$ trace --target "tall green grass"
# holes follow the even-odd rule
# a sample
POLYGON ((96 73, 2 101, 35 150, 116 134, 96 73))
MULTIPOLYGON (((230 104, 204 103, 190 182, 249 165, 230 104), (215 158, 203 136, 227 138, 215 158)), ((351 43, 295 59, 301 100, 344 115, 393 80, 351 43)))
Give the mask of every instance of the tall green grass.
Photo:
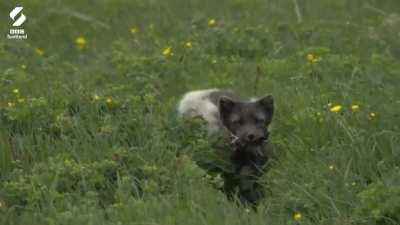
POLYGON ((7 14, 18 4, 12 1, 0 3, 0 29, 4 35, 0 41, 0 224, 328 224, 400 224, 400 200, 399 166, 400 158, 400 63, 400 2, 393 0, 383 1, 277 1, 273 0, 195 1, 160 0, 144 1, 43 1, 19 1, 27 20, 23 27, 28 35, 28 40, 17 41, 5 39, 12 23, 7 14), (208 174, 196 164, 196 159, 211 150, 202 121, 184 121, 176 115, 176 103, 186 91, 210 87, 229 88, 245 96, 273 94, 276 104, 271 140, 275 148, 269 171, 261 178, 267 194, 256 212, 229 200, 218 189, 222 181, 216 174, 208 174), (208 25, 210 19, 216 19, 216 25, 208 25), (172 54, 162 54, 169 46, 172 54), (85 40, 83 44, 77 43, 78 37, 85 40), (301 14, 296 14, 296 3, 301 14))

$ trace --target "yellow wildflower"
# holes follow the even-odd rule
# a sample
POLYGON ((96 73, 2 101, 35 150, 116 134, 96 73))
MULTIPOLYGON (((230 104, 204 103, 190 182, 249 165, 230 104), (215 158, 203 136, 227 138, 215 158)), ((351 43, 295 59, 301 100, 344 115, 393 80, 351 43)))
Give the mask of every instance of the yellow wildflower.
POLYGON ((97 101, 100 100, 100 96, 96 95, 94 95, 93 99, 97 101))
POLYGON ((109 105, 111 105, 113 102, 112 98, 110 97, 109 96, 106 100, 106 103, 109 105))
POLYGON ((189 41, 185 43, 185 47, 189 49, 193 48, 192 47, 192 43, 189 41))
POLYGON ((19 90, 17 89, 13 89, 13 91, 12 92, 17 95, 19 94, 19 90))
POLYGON ((36 48, 35 53, 40 56, 43 56, 44 54, 44 50, 40 48, 36 48))
POLYGON ((335 168, 335 166, 334 165, 330 165, 329 168, 330 170, 334 170, 335 168))
POLYGON ((81 37, 77 37, 75 40, 75 43, 79 49, 81 49, 85 48, 85 47, 87 43, 86 39, 82 36, 79 36, 81 37))
POLYGON ((24 103, 25 101, 25 99, 23 98, 18 98, 17 102, 18 100, 18 103, 24 103))
POLYGON ((63 114, 65 113, 61 113, 56 116, 56 121, 61 124, 62 123, 68 121, 68 118, 63 114))
POLYGON ((310 53, 308 54, 307 55, 307 59, 309 63, 315 63, 319 61, 319 60, 314 54, 310 53))
POLYGON ((168 47, 164 49, 162 53, 165 57, 168 57, 173 56, 172 48, 170 47, 168 47))
POLYGON ((359 110, 359 105, 355 104, 351 106, 352 111, 354 112, 359 110))
POLYGON ((295 221, 300 221, 302 218, 302 214, 300 212, 296 212, 293 217, 295 221))
POLYGON ((336 105, 330 108, 331 113, 332 112, 337 113, 341 111, 342 107, 341 105, 336 105))
POLYGON ((208 20, 208 24, 211 28, 212 27, 216 25, 216 19, 212 19, 214 18, 208 20))
POLYGON ((132 27, 130 30, 131 33, 134 34, 138 32, 140 30, 136 27, 132 27))
POLYGON ((376 113, 372 112, 369 114, 369 120, 371 120, 376 117, 376 113))

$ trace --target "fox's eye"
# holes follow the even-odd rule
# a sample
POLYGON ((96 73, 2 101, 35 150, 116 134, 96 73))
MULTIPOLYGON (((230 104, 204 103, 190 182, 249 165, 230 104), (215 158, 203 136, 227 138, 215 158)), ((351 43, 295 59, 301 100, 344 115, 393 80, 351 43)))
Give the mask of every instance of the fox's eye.
POLYGON ((262 118, 256 118, 256 123, 259 124, 265 124, 266 122, 266 120, 262 118))

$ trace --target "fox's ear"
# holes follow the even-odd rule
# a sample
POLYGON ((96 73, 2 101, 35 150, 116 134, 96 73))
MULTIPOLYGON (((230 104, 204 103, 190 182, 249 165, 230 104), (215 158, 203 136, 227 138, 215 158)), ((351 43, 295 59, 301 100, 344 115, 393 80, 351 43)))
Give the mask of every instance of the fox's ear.
POLYGON ((233 107, 234 107, 235 103, 233 100, 228 97, 224 96, 223 96, 221 97, 220 98, 218 104, 220 115, 222 120, 225 120, 232 111, 233 107))
POLYGON ((267 96, 262 98, 257 101, 259 105, 260 104, 263 107, 265 111, 268 115, 272 116, 274 111, 274 101, 272 96, 270 95, 267 96))

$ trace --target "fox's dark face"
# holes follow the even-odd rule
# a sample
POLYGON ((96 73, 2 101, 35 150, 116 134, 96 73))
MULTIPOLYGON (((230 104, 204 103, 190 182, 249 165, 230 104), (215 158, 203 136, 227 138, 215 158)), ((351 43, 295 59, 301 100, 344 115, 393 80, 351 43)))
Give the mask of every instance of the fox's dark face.
POLYGON ((268 126, 272 119, 274 109, 273 96, 267 96, 255 101, 249 101, 245 102, 235 101, 227 97, 221 97, 219 100, 219 111, 222 122, 227 129, 238 138, 239 145, 254 145, 262 143, 266 139, 268 138, 268 126))

